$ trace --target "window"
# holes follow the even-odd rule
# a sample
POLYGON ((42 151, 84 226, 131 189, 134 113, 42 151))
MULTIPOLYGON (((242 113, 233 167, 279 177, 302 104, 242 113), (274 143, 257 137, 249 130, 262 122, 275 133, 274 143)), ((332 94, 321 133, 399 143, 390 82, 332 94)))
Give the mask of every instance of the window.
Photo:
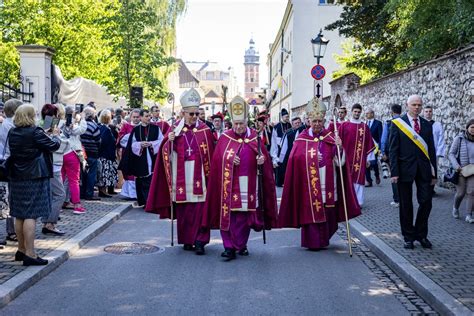
POLYGON ((250 82, 254 82, 254 78, 250 78, 250 82))
POLYGON ((214 80, 214 73, 212 72, 206 72, 206 80, 214 80))
POLYGON ((319 4, 322 5, 333 5, 337 2, 334 0, 319 0, 319 4))
POLYGON ((249 90, 252 92, 254 92, 254 89, 252 88, 249 90))

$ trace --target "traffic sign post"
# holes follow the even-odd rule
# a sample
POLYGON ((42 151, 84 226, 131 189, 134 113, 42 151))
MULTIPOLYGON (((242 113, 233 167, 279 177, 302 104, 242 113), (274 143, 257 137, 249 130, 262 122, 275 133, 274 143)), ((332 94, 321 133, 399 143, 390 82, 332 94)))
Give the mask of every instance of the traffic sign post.
POLYGON ((318 64, 311 69, 311 76, 316 80, 321 80, 325 77, 326 71, 324 67, 322 65, 318 64))
POLYGON ((314 80, 314 96, 316 96, 318 98, 322 98, 323 96, 323 81, 321 80, 314 80))
POLYGON ((322 98, 323 94, 323 84, 322 80, 325 76, 326 72, 325 68, 321 65, 319 64, 314 65, 311 70, 311 75, 314 79, 314 95, 318 98, 322 98))

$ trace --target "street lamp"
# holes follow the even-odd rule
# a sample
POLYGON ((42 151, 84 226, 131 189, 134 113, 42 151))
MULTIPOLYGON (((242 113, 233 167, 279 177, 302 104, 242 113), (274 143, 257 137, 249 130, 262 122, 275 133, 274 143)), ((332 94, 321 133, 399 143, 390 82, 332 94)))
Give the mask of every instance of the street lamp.
POLYGON ((324 37, 322 33, 322 29, 321 29, 318 35, 313 39, 311 39, 312 46, 313 50, 313 54, 314 56, 317 60, 317 64, 321 63, 320 62, 320 59, 323 58, 328 44, 329 40, 325 38, 324 37))

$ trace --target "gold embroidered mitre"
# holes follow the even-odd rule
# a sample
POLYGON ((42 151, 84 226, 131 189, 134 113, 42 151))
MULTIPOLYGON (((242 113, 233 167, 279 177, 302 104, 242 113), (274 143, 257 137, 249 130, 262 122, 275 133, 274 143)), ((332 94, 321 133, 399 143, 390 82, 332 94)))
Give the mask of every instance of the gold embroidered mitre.
POLYGON ((180 103, 183 109, 191 107, 199 107, 201 102, 201 97, 197 90, 193 88, 192 88, 182 93, 180 100, 180 103))
POLYGON ((310 120, 319 119, 324 119, 326 114, 326 106, 322 103, 320 99, 316 97, 312 98, 307 104, 306 114, 310 120))
POLYGON ((248 115, 249 110, 248 105, 242 97, 238 96, 237 96, 232 99, 232 100, 229 105, 229 110, 232 121, 236 121, 239 120, 243 121, 247 121, 248 115))

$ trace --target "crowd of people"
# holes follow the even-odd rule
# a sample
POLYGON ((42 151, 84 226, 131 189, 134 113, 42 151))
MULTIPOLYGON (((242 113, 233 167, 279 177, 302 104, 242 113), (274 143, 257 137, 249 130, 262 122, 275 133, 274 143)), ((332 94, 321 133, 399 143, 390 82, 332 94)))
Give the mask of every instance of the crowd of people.
MULTIPOLYGON (((249 255, 247 243, 251 229, 258 231, 284 227, 301 228, 301 246, 313 250, 327 247, 338 223, 360 215, 364 202, 364 189, 380 184, 382 177, 391 179, 393 198, 391 205, 399 208, 401 229, 405 248, 413 249, 415 240, 424 248, 433 247, 428 238, 428 221, 438 176, 437 163, 446 153, 442 123, 433 120, 433 108, 423 105, 421 97, 414 95, 409 97, 405 106, 391 105, 392 118, 383 122, 377 119, 373 109, 355 103, 350 109, 350 119, 346 107, 339 107, 336 120, 326 120, 326 109, 316 98, 309 101, 303 115, 291 117, 286 109, 281 110, 279 123, 271 124, 267 111, 260 113, 249 124, 249 106, 243 98, 235 97, 228 106, 228 113, 218 113, 206 119, 204 109, 200 108, 200 95, 195 89, 189 89, 180 98, 182 110, 176 118, 166 122, 161 116, 159 105, 146 109, 105 109, 97 111, 95 104, 68 106, 60 104, 45 104, 38 115, 33 106, 12 98, 0 106, 2 113, 0 128, 0 158, 6 161, 8 180, 0 183, 0 207, 6 220, 6 241, 19 243, 14 259, 26 265, 45 265, 48 261, 36 255, 34 245, 36 220, 41 218, 43 234, 64 235, 65 231, 58 228, 61 211, 69 209, 78 216, 88 212, 81 200, 91 201, 109 198, 116 194, 132 202, 132 206, 177 221, 177 239, 184 249, 203 256, 212 229, 220 229, 224 247, 222 255, 227 260, 249 255), (412 182, 417 186, 418 211, 413 225, 412 182), (282 201, 278 210, 275 187, 283 187, 282 201)), ((452 215, 459 219, 461 201, 467 197, 465 222, 473 223, 474 193, 474 121, 472 118, 448 150, 448 158, 458 176, 452 215)))

